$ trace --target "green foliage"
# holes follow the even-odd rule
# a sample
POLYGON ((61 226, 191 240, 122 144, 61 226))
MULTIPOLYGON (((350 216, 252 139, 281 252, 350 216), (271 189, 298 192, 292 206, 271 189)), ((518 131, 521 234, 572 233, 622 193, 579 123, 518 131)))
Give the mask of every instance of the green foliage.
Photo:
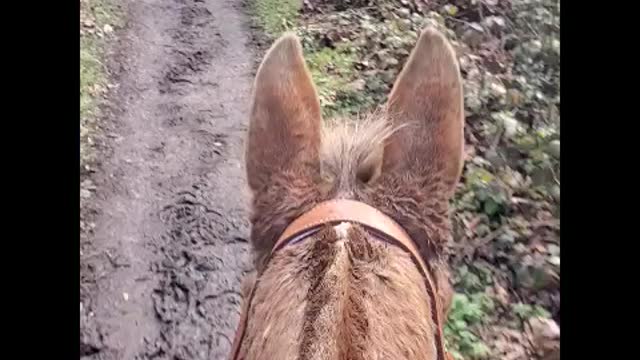
POLYGON ((254 8, 257 19, 259 23, 267 34, 275 38, 284 32, 294 28, 296 23, 296 19, 302 6, 302 0, 256 0, 254 8))
POLYGON ((452 355, 457 359, 486 359, 490 353, 489 349, 485 343, 473 332, 473 328, 486 322, 494 308, 493 300, 484 293, 476 293, 469 296, 462 294, 455 294, 453 300, 445 328, 445 337, 447 342, 447 346, 452 355))
POLYGON ((472 272, 468 271, 465 266, 459 273, 460 279, 457 284, 466 290, 472 291, 476 291, 480 288, 482 288, 482 284, 481 280, 479 276, 472 272))
POLYGON ((465 176, 466 180, 466 190, 472 197, 467 199, 469 206, 477 211, 485 214, 492 219, 496 219, 503 215, 507 212, 509 204, 509 195, 503 183, 493 174, 483 167, 475 166, 470 166, 465 176))
POLYGON ((549 318, 551 314, 546 310, 538 305, 533 305, 520 303, 512 304, 512 312, 516 315, 522 320, 526 320, 533 317, 540 317, 549 318))
POLYGON ((479 267, 473 266, 469 267, 463 264, 456 272, 456 282, 455 280, 456 288, 465 293, 473 293, 484 290, 487 286, 491 285, 493 281, 489 270, 483 267, 479 267))

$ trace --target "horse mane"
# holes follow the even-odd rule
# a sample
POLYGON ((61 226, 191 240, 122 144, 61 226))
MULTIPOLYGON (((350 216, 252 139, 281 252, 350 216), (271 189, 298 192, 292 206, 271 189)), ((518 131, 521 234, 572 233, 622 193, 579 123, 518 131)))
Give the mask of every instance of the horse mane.
POLYGON ((321 170, 323 179, 329 184, 331 193, 336 197, 345 198, 352 198, 356 196, 357 190, 362 188, 379 177, 385 142, 398 128, 392 126, 387 116, 381 111, 377 111, 355 118, 337 118, 323 122, 322 133, 321 170))

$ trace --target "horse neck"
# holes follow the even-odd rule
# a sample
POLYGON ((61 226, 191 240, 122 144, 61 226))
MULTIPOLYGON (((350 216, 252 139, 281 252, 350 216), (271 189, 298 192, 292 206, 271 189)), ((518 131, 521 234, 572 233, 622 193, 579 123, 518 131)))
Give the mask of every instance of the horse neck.
POLYGON ((429 299, 420 273, 415 267, 408 254, 400 249, 372 239, 359 227, 344 223, 336 226, 327 226, 315 236, 300 243, 288 246, 275 254, 256 283, 241 353, 248 359, 340 359, 410 358, 435 359, 434 328, 431 320, 429 299))

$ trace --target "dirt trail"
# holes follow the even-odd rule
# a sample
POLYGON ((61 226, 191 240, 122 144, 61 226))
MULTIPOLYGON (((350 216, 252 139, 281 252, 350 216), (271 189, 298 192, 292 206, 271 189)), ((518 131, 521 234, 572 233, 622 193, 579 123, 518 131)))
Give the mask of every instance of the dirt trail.
POLYGON ((242 156, 253 61, 241 1, 223 0, 146 0, 129 2, 129 28, 123 41, 122 76, 114 101, 121 108, 113 119, 112 154, 95 177, 97 194, 87 206, 96 210, 94 232, 83 241, 81 257, 81 359, 222 359, 227 355, 239 316, 239 285, 242 274, 251 269, 248 247, 247 201, 242 156))

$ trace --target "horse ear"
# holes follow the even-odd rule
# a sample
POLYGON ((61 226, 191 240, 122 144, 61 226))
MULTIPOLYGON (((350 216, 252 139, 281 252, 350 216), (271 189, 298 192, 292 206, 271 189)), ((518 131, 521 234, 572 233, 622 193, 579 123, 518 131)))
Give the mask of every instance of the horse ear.
POLYGON ((313 176, 319 172, 320 164, 319 160, 321 115, 320 105, 316 91, 302 55, 302 48, 297 37, 292 34, 286 34, 279 39, 266 54, 257 72, 254 89, 246 157, 248 181, 250 186, 254 191, 268 185, 269 179, 275 174, 288 171, 294 171, 302 176, 313 176))
POLYGON ((398 129, 388 140, 385 146, 382 172, 404 172, 408 175, 423 177, 436 175, 444 181, 448 189, 452 191, 460 176, 463 162, 463 135, 464 119, 462 82, 458 65, 454 51, 443 35, 432 29, 426 29, 421 35, 407 62, 392 89, 387 106, 388 113, 393 122, 394 127, 398 129))

